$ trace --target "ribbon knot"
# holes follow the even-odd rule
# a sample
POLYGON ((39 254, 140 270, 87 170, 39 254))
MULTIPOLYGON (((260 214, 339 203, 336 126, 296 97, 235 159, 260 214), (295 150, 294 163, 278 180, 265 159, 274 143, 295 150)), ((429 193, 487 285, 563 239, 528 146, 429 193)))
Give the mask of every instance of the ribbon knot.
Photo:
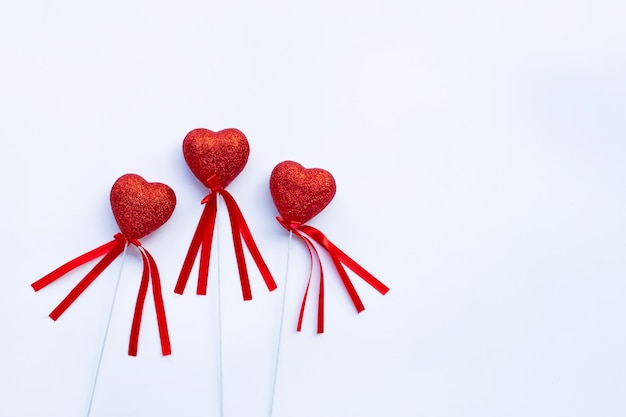
POLYGON ((151 255, 141 244, 137 239, 125 237, 122 233, 117 233, 111 241, 68 262, 32 284, 33 290, 38 291, 78 267, 98 258, 103 257, 82 279, 50 314, 50 318, 56 321, 103 271, 126 249, 127 244, 131 244, 137 247, 141 255, 143 263, 143 270, 141 282, 137 298, 131 329, 128 354, 136 357, 137 352, 140 327, 143 309, 150 281, 152 281, 154 300, 163 356, 171 354, 171 349, 163 300, 159 273, 156 263, 151 255))
POLYGON ((118 241, 127 242, 139 248, 143 245, 139 242, 136 238, 128 238, 121 233, 115 233, 114 238, 118 241))
POLYGON ((303 223, 292 221, 287 222, 279 216, 277 216, 276 219, 282 227, 286 229, 288 231, 297 231, 303 223))
POLYGON ((225 191, 216 175, 212 175, 211 177, 207 179, 207 185, 212 192, 205 196, 201 203, 202 204, 210 203, 212 199, 215 199, 216 194, 220 194, 223 191, 225 191))
POLYGON ((211 191, 214 192, 218 192, 224 189, 216 174, 213 175, 207 179, 207 184, 211 191))

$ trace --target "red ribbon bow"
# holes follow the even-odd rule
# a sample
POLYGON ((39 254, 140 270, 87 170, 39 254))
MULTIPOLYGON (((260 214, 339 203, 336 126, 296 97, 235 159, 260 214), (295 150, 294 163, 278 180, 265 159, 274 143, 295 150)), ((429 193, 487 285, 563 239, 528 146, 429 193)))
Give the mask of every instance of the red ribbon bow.
POLYGON ((185 259, 174 291, 178 294, 182 294, 186 286, 195 260, 200 250, 200 259, 197 288, 197 295, 206 295, 208 280, 208 273, 213 235, 217 211, 217 198, 220 194, 225 202, 229 215, 234 246, 244 300, 252 300, 252 294, 244 255, 242 241, 245 243, 267 286, 270 291, 276 290, 277 286, 255 243, 251 233, 240 209, 232 195, 222 187, 216 175, 212 175, 207 181, 211 191, 201 202, 205 206, 185 259))
POLYGON ((156 263, 151 255, 141 244, 138 240, 126 238, 123 234, 117 233, 111 241, 68 262, 32 284, 33 290, 38 291, 74 269, 88 262, 98 258, 102 258, 85 277, 81 280, 49 315, 55 322, 87 288, 124 250, 127 244, 131 244, 137 247, 142 257, 143 263, 143 271, 135 308, 130 335, 128 355, 136 357, 144 303, 151 278, 162 352, 163 356, 171 354, 171 348, 158 269, 156 263))
POLYGON ((318 310, 317 333, 324 333, 324 278, 322 264, 318 252, 313 243, 313 241, 317 243, 327 251, 358 313, 364 310, 365 308, 359 296, 346 271, 344 265, 354 272, 366 282, 380 293, 384 295, 389 291, 389 288, 342 251, 335 245, 320 231, 313 227, 295 222, 286 222, 280 217, 276 217, 277 221, 287 230, 292 232, 304 242, 308 249, 311 260, 311 268, 306 288, 301 305, 297 327, 297 331, 301 331, 303 316, 313 271, 313 257, 314 253, 319 266, 320 276, 320 283, 318 301, 318 310))

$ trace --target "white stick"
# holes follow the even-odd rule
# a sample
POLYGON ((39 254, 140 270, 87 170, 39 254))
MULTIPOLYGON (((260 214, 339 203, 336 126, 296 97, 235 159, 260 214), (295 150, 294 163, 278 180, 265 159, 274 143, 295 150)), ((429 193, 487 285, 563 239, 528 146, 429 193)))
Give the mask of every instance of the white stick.
POLYGON ((97 364, 96 371, 90 395, 87 412, 87 417, 89 417, 91 413, 94 396, 97 384, 102 361, 107 339, 112 316, 120 282, 127 250, 128 246, 128 242, 126 242, 123 253, 119 273, 117 279, 108 317, 98 361, 97 364))
POLYGON ((219 365, 218 376, 219 380, 218 384, 219 396, 220 417, 224 417, 224 405, 223 382, 223 369, 222 346, 222 316, 221 295, 220 262, 220 254, 219 209, 219 198, 216 205, 216 229, 217 273, 217 291, 218 313, 218 357, 219 365))
POLYGON ((283 284, 283 292, 279 326, 279 331, 277 340, 277 344, 274 367, 273 384, 272 382, 271 398, 269 410, 269 417, 272 417, 274 405, 277 381, 280 353, 282 338, 284 317, 286 300, 287 285, 289 265, 291 241, 292 241, 293 232, 290 230, 285 271, 285 278, 283 284))

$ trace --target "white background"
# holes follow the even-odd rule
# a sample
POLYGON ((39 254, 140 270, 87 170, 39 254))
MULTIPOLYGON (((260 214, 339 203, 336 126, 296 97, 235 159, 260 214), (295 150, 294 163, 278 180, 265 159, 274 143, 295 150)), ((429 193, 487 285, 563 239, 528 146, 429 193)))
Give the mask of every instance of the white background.
POLYGON ((223 309, 225 416, 267 416, 289 236, 274 220, 276 213, 268 191, 269 172, 285 158, 332 171, 338 185, 337 197, 310 223, 392 288, 384 298, 357 278, 355 282, 368 310, 357 316, 327 258, 327 334, 316 336, 312 301, 302 334, 293 331, 308 269, 308 256, 301 242, 293 241, 275 417, 460 416, 626 416, 626 45, 625 5, 618 1, 320 1, 314 2, 94 1, 3 1, 0 6, 0 175, 1 202, 0 342, 0 416, 84 417, 120 261, 114 262, 56 323, 46 316, 88 269, 83 268, 35 294, 29 284, 73 257, 110 240, 117 230, 108 203, 109 188, 119 176, 130 171, 174 187, 179 203, 169 223, 142 240, 161 268, 174 355, 161 358, 152 302, 147 302, 137 358, 126 357, 128 334, 142 266, 135 250, 126 259, 91 416, 217 416, 216 268, 211 270, 209 297, 194 296, 193 281, 184 296, 173 295, 174 284, 202 208, 199 202, 207 192, 185 166, 180 146, 185 133, 194 128, 240 128, 250 140, 251 154, 246 168, 228 188, 239 203, 281 290, 269 294, 256 270, 250 266, 254 301, 242 302, 226 216, 221 216, 220 258, 223 309))

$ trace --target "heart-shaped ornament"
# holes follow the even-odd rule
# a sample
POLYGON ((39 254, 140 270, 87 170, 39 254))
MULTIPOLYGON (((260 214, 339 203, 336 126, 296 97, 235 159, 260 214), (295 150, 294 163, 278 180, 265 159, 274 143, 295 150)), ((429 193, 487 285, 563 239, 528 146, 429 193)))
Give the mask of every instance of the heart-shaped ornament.
POLYGON ((293 161, 285 161, 278 164, 273 170, 270 177, 270 191, 277 209, 283 220, 287 222, 305 223, 323 210, 332 200, 336 191, 336 186, 334 178, 328 171, 317 168, 308 169, 293 161))
POLYGON ((248 141, 244 134, 239 130, 232 128, 225 129, 217 132, 202 128, 191 130, 183 140, 183 154, 186 162, 193 173, 205 186, 209 187, 208 180, 211 176, 216 175, 222 187, 226 187, 243 169, 247 162, 250 150, 248 141))
POLYGON ((167 185, 160 183, 149 183, 140 176, 135 174, 124 174, 113 184, 110 195, 110 201, 114 217, 123 235, 129 239, 139 239, 154 231, 164 224, 172 216, 176 203, 176 197, 174 191, 167 185))

